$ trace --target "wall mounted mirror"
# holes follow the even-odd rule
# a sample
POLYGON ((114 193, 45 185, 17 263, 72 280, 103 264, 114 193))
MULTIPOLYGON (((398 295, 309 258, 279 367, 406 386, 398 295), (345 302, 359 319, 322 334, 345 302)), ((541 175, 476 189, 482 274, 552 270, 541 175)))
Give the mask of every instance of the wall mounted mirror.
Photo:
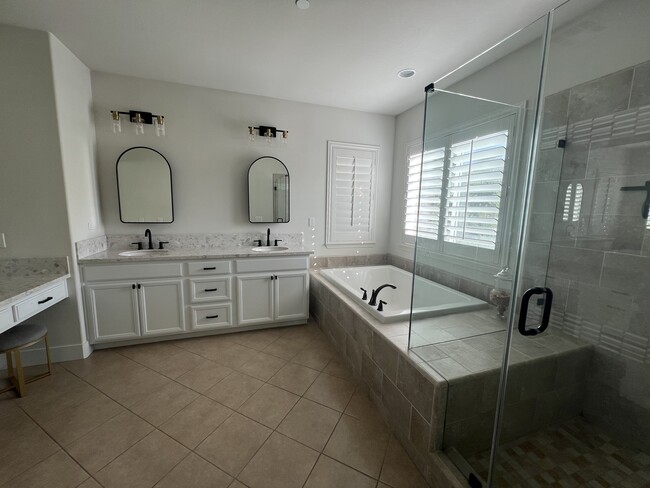
POLYGON ((171 223, 174 219, 173 210, 172 181, 171 168, 166 158, 159 152, 153 149, 145 147, 132 147, 123 152, 118 159, 116 166, 120 220, 125 223, 171 223))
POLYGON ((279 159, 267 156, 259 158, 252 163, 248 172, 248 185, 249 219, 250 223, 285 223, 290 221, 290 190, 289 173, 285 165, 279 159))

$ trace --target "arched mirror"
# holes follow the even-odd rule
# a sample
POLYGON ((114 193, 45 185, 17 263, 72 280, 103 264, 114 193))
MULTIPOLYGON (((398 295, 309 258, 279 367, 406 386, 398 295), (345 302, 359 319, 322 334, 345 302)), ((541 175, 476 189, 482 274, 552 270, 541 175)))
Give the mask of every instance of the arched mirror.
POLYGON ((153 149, 145 147, 132 147, 123 152, 118 159, 116 166, 120 220, 125 223, 171 223, 174 219, 173 210, 172 181, 171 168, 166 158, 159 152, 153 149))
POLYGON ((252 223, 285 223, 290 221, 290 190, 289 173, 285 165, 279 159, 267 156, 259 158, 252 163, 249 169, 248 174, 249 220, 252 223))

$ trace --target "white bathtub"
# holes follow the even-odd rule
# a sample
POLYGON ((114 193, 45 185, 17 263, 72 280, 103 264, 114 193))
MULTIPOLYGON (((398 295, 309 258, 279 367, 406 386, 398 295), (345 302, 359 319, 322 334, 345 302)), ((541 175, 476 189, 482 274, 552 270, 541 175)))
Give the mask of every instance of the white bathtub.
MULTIPOLYGON (((379 266, 323 269, 321 275, 336 286, 362 306, 382 323, 409 320, 411 305, 412 274, 396 267, 387 265, 379 266), (363 292, 359 289, 364 288, 368 291, 368 301, 373 289, 387 283, 397 286, 395 290, 388 287, 381 290, 377 303, 379 305, 379 299, 386 301, 383 312, 376 311, 376 306, 369 306, 367 302, 362 300, 363 292)), ((417 319, 454 313, 471 311, 487 307, 488 303, 460 292, 423 278, 416 277, 415 290, 415 297, 413 305, 413 318, 417 319)))

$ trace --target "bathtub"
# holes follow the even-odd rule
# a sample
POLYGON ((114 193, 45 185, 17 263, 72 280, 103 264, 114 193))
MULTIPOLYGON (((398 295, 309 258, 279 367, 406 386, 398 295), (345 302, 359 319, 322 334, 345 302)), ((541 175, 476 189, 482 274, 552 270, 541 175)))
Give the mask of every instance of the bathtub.
MULTIPOLYGON (((378 266, 322 269, 320 273, 323 277, 352 298, 378 320, 383 323, 409 320, 411 305, 412 273, 403 270, 392 266, 378 266), (376 311, 376 306, 369 306, 367 302, 362 300, 363 293, 359 288, 366 288, 369 300, 372 290, 388 282, 396 286, 395 290, 388 287, 381 290, 379 298, 386 301, 383 312, 376 311)), ((437 283, 420 277, 416 277, 415 297, 413 307, 413 318, 418 319, 454 313, 465 312, 486 308, 488 303, 437 283)))

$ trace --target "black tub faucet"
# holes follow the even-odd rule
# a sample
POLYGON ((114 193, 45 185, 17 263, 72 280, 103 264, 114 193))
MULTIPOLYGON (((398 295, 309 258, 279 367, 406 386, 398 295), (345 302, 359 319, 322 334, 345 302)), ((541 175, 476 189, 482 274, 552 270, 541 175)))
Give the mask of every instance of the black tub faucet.
POLYGON ((270 228, 267 228, 267 232, 266 237, 267 235, 266 242, 266 246, 271 246, 270 235, 270 228))
POLYGON ((391 284, 384 284, 372 291, 371 297, 368 303, 368 304, 372 306, 376 305, 378 295, 381 290, 386 287, 389 287, 393 289, 396 289, 397 287, 391 284))
POLYGON ((152 250, 153 248, 154 250, 152 239, 152 235, 150 229, 146 229, 145 233, 145 237, 148 238, 148 249, 152 250))

